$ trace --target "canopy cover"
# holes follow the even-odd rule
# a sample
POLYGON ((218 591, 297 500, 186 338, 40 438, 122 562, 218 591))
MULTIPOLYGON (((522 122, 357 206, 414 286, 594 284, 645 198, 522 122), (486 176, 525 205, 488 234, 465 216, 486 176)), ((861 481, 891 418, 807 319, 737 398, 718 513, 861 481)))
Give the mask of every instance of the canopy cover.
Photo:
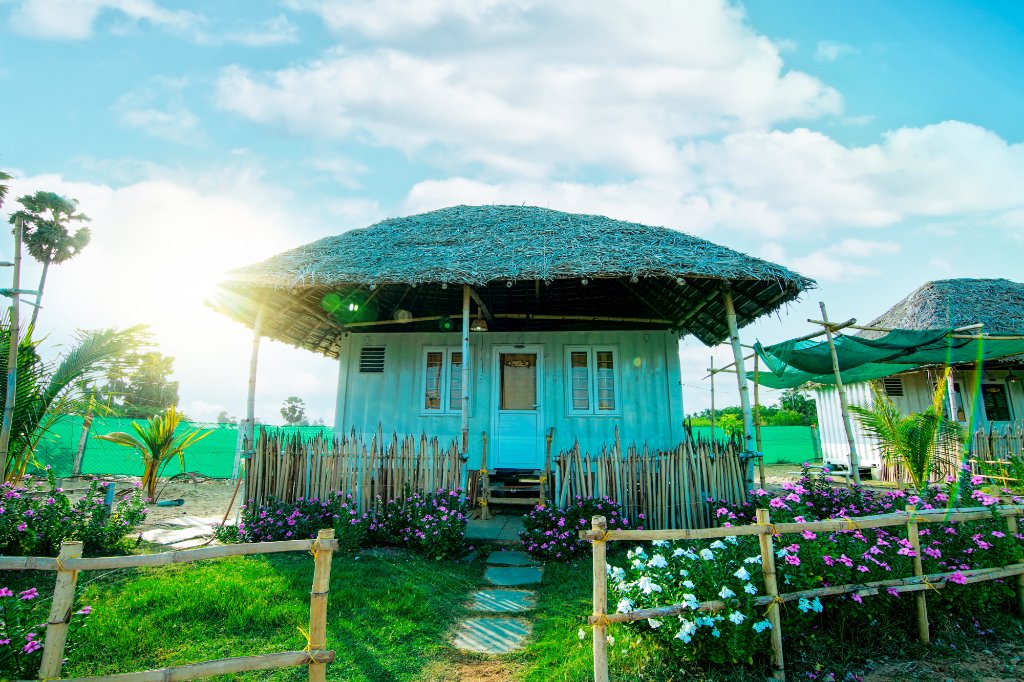
MULTIPOLYGON (((966 334, 953 334, 952 329, 932 329, 920 330, 896 329, 877 338, 839 335, 834 340, 842 382, 853 383, 880 378, 930 365, 982 362, 1024 353, 1024 339, 972 337, 962 339, 966 334)), ((759 384, 773 388, 789 388, 811 383, 835 385, 831 353, 827 341, 793 340, 767 346, 756 343, 755 350, 767 370, 758 372, 757 380, 759 384)), ((748 372, 748 377, 754 380, 754 372, 748 372)))

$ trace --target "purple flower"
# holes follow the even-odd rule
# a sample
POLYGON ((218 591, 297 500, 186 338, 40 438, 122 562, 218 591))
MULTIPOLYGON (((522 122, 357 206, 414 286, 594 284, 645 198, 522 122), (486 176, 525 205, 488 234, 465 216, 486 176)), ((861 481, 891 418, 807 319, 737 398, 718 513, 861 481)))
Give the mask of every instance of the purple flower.
POLYGON ((37 597, 38 593, 36 588, 30 588, 30 589, 20 592, 19 596, 21 600, 31 600, 37 597))

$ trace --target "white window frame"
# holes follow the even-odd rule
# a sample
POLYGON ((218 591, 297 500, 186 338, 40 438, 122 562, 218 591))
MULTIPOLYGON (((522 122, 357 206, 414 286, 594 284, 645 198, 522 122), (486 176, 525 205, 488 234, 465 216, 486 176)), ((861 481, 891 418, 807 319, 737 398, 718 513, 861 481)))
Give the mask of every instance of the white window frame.
MULTIPOLYGON (((424 416, 454 415, 461 414, 462 404, 451 405, 451 383, 453 375, 452 368, 452 355, 462 353, 461 347, 427 346, 422 349, 420 362, 418 366, 419 378, 418 384, 419 386, 418 403, 420 414, 424 416), (442 353, 442 361, 440 383, 441 387, 440 408, 436 409, 427 409, 426 404, 426 377, 427 359, 429 353, 442 353)), ((465 395, 465 387, 463 387, 463 395, 465 395)))
POLYGON ((621 373, 618 350, 613 346, 566 345, 564 349, 564 378, 566 409, 567 416, 615 417, 621 415, 622 396, 621 391, 621 373), (612 410, 598 410, 597 353, 608 352, 612 353, 613 368, 612 375, 615 406, 612 410), (587 352, 587 362, 589 397, 589 407, 584 410, 574 408, 573 403, 572 368, 572 353, 587 352))

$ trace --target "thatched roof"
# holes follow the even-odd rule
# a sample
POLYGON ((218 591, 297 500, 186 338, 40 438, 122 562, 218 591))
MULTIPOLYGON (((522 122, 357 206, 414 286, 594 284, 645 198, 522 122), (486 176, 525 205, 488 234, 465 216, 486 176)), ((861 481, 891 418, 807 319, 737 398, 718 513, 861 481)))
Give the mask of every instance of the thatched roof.
POLYGON ((899 302, 868 325, 886 328, 923 329, 955 328, 980 323, 984 324, 982 331, 987 334, 1024 332, 1024 284, 1005 279, 982 279, 961 278, 927 282, 899 302))
POLYGON ((815 282, 783 267, 671 229, 527 206, 460 206, 388 220, 308 244, 230 273, 214 306, 251 327, 260 301, 265 301, 264 334, 335 357, 339 335, 358 328, 359 332, 437 330, 437 320, 421 320, 432 316, 461 314, 462 284, 472 285, 494 318, 491 329, 672 329, 691 334, 712 345, 728 337, 721 293, 723 282, 731 285, 741 326, 796 298, 815 282), (359 312, 350 316, 336 310, 338 301, 359 300, 359 312), (419 321, 403 323, 394 319, 397 310, 419 321))

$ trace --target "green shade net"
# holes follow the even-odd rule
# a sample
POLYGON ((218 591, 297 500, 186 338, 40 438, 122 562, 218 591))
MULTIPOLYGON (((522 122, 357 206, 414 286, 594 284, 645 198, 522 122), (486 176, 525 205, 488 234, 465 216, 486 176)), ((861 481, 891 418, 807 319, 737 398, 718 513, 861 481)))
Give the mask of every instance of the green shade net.
MULTIPOLYGON (((842 382, 853 383, 877 379, 928 365, 948 365, 997 359, 1024 353, 1024 339, 994 338, 955 338, 951 329, 912 330, 896 329, 876 339, 839 335, 834 340, 842 382)), ((766 368, 758 372, 757 383, 772 388, 792 388, 808 383, 835 385, 831 353, 827 342, 795 339, 768 346, 756 342, 755 350, 766 368)), ((754 372, 747 372, 747 377, 754 380, 754 372)), ((1011 333, 1006 336, 1022 335, 1011 333)))

